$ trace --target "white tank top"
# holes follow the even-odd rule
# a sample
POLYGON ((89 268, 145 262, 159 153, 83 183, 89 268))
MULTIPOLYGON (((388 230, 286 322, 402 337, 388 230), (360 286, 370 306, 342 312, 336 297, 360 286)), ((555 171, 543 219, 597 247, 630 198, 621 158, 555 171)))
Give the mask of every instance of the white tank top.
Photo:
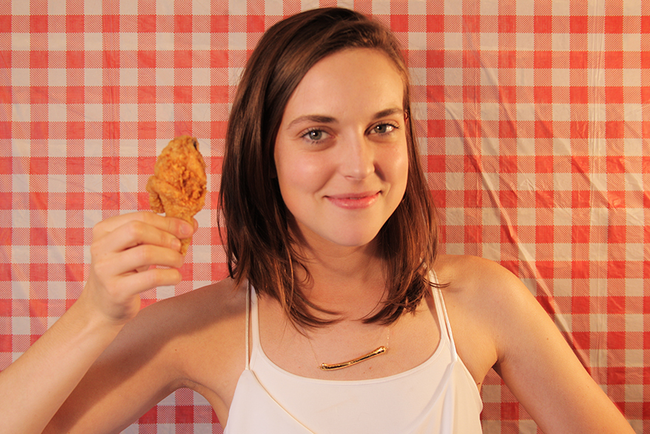
MULTIPOLYGON (((237 384, 224 434, 361 434, 365 433, 406 434, 468 434, 481 433, 480 415, 482 404, 477 387, 471 375, 457 355, 442 295, 439 289, 432 290, 441 332, 440 344, 431 357, 421 365, 401 373, 383 378, 353 381, 331 381, 302 377, 288 372, 275 365, 264 353, 260 345, 257 298, 251 288, 250 318, 252 343, 250 361, 247 344, 246 367, 237 384)), ((249 311, 247 307, 247 333, 248 337, 249 311)))

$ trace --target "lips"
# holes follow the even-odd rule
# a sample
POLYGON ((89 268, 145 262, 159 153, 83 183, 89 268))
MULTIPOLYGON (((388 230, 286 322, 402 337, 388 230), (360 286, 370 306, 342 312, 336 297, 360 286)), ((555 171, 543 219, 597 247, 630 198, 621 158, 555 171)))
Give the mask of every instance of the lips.
POLYGON ((348 193, 336 195, 329 195, 325 197, 334 205, 346 209, 361 209, 369 207, 377 201, 382 191, 368 191, 370 192, 356 193, 348 193))

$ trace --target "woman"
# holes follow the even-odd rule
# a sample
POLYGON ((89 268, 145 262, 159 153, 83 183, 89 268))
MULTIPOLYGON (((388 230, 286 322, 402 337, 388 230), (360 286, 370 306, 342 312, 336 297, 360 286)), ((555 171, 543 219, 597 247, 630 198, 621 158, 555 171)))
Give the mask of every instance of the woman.
POLYGON ((31 349, 0 375, 0 417, 10 432, 118 432, 160 400, 181 386, 197 391, 212 404, 227 433, 276 432, 286 433, 375 432, 397 433, 479 432, 479 389, 488 370, 494 367, 545 432, 632 432, 620 413, 590 378, 550 320, 520 281, 496 264, 476 258, 436 256, 435 214, 419 163, 411 118, 408 75, 393 35, 361 15, 344 9, 321 9, 295 15, 269 29, 252 55, 237 92, 230 119, 221 188, 230 279, 139 310, 139 292, 158 286, 179 283, 180 240, 195 230, 182 221, 141 212, 109 219, 94 227, 90 276, 80 299, 31 349))

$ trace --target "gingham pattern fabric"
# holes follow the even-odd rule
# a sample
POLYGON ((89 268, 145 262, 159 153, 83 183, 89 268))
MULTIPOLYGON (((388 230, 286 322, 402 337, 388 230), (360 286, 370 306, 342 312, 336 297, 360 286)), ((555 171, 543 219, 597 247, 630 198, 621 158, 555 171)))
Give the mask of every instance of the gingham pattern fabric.
MULTIPOLYGON (((402 41, 414 80, 415 115, 431 190, 440 209, 442 252, 480 255, 499 262, 519 276, 547 310, 593 376, 639 432, 650 432, 650 333, 650 197, 647 192, 650 181, 650 109, 650 1, 455 0, 339 1, 340 6, 353 7, 389 25, 402 41)), ((91 227, 111 215, 149 208, 145 187, 157 154, 171 138, 185 133, 198 137, 209 168, 209 193, 205 209, 196 216, 201 226, 189 251, 181 285, 158 288, 146 294, 145 305, 208 283, 225 276, 224 258, 215 222, 226 121, 233 93, 244 63, 263 31, 284 16, 312 7, 335 5, 332 1, 230 0, 195 1, 147 0, 13 0, 0 2, 0 370, 27 349, 78 298, 88 271, 91 227)), ((131 433, 193 433, 222 432, 208 402, 190 391, 179 391, 160 403, 124 432, 131 433)), ((482 417, 486 433, 535 433, 536 426, 495 374, 489 376, 482 391, 485 407, 482 417)))

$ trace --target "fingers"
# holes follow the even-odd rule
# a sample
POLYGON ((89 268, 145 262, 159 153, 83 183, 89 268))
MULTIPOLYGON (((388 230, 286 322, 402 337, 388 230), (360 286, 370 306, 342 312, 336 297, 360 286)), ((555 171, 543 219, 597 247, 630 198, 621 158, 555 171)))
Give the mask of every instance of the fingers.
POLYGON ((150 244, 143 244, 135 247, 113 253, 108 253, 95 258, 95 268, 98 274, 104 276, 118 276, 134 272, 149 272, 151 266, 174 268, 179 268, 183 265, 184 257, 175 249, 168 248, 150 244))
POLYGON ((134 271, 145 272, 152 266, 178 268, 182 266, 184 257, 180 254, 181 243, 180 238, 192 236, 195 227, 180 219, 164 217, 150 212, 142 212, 123 215, 108 219, 98 224, 94 229, 93 235, 94 239, 91 248, 91 257, 95 267, 99 274, 105 276, 116 276, 134 271))
POLYGON ((150 212, 138 212, 136 213, 126 214, 112 217, 97 224, 93 230, 93 237, 97 238, 112 232, 125 225, 141 223, 145 225, 153 227, 170 234, 178 238, 186 238, 192 235, 198 226, 198 224, 194 218, 194 226, 180 219, 171 217, 166 217, 150 212))
POLYGON ((89 306, 105 318, 122 323, 132 318, 139 309, 139 293, 159 286, 176 285, 182 280, 179 268, 183 265, 184 256, 180 254, 181 243, 179 238, 186 238, 193 234, 196 226, 179 219, 165 217, 149 212, 141 212, 113 217, 99 223, 93 230, 93 242, 90 248, 91 256, 91 266, 89 278, 84 291, 87 295, 84 299, 89 306))
POLYGON ((192 225, 180 219, 164 217, 153 213, 135 213, 108 219, 98 224, 93 231, 94 244, 97 251, 120 251, 143 244, 149 244, 169 248, 176 251, 180 249, 180 238, 186 238, 192 235, 195 229, 192 225))
POLYGON ((139 221, 130 221, 101 236, 94 241, 94 247, 96 247, 96 251, 105 252, 115 252, 122 251, 142 245, 149 245, 161 247, 179 251, 181 245, 179 238, 166 231, 139 221))
POLYGON ((164 286, 175 286, 181 282, 181 272, 176 268, 151 268, 142 272, 137 272, 121 275, 119 286, 122 288, 121 297, 124 299, 135 296, 149 289, 164 286))
POLYGON ((190 236, 195 229, 186 222, 178 219, 164 217, 151 213, 136 213, 108 219, 97 225, 93 243, 91 247, 91 255, 94 267, 99 275, 106 276, 117 276, 135 271, 140 272, 146 272, 152 266, 178 268, 182 266, 184 257, 179 253, 181 245, 180 237, 190 236))

